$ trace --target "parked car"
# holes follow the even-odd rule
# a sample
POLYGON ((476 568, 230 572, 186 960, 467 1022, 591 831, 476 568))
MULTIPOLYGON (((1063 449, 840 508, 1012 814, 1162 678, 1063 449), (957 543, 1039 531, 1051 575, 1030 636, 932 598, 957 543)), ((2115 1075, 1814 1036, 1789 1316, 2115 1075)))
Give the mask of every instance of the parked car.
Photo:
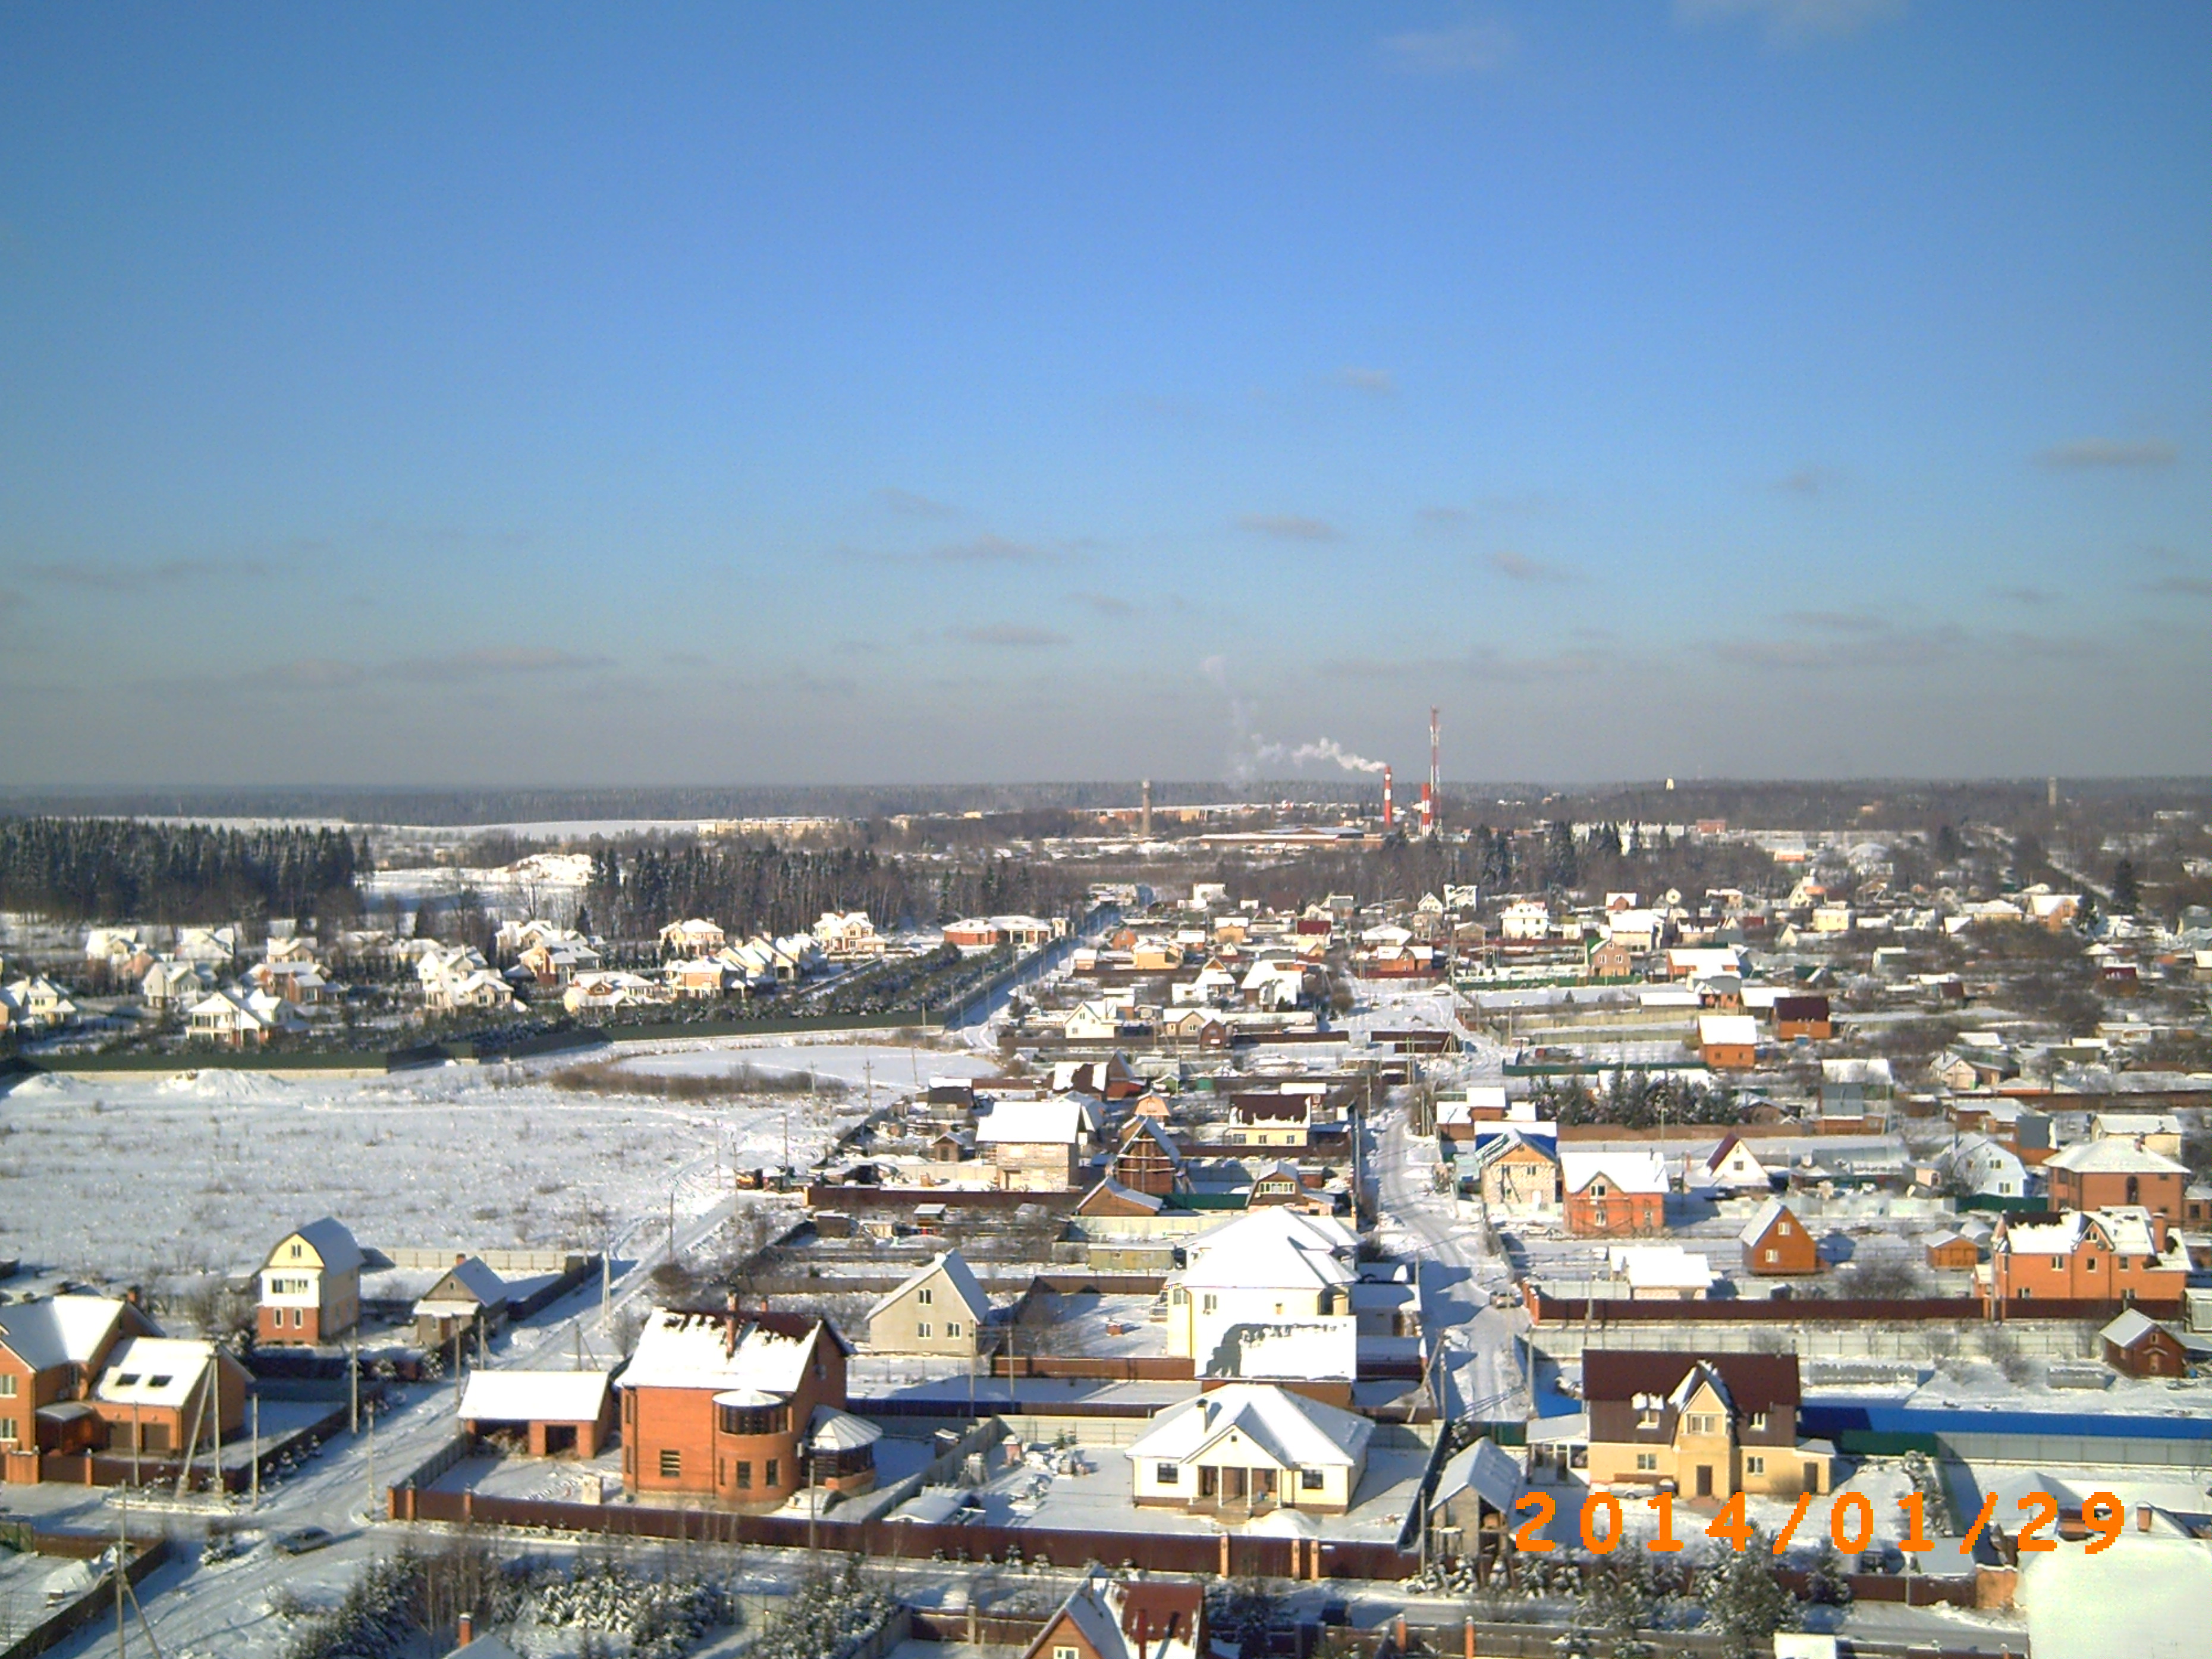
POLYGON ((274 1540, 276 1547, 286 1554, 298 1555, 322 1549, 336 1541, 334 1534, 326 1529, 317 1526, 308 1526, 279 1534, 274 1540))

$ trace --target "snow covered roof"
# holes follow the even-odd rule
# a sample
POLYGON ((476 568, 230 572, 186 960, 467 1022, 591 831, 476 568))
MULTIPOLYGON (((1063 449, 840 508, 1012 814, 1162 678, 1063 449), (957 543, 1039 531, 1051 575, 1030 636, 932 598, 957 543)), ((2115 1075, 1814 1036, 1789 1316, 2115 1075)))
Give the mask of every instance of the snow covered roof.
POLYGON ((1439 1506, 1466 1492, 1473 1492, 1485 1504, 1510 1514, 1524 1486, 1524 1475, 1516 1460, 1487 1435, 1474 1442, 1448 1460, 1440 1474, 1432 1504, 1439 1506))
POLYGON ((867 1315, 871 1321, 909 1292, 941 1273, 953 1291, 965 1305, 971 1318, 981 1322, 990 1314, 990 1300, 957 1249, 941 1253, 873 1305, 867 1315))
POLYGON ((2077 1173, 2186 1174, 2186 1165, 2120 1136, 2103 1136, 2071 1146, 2046 1160, 2045 1167, 2077 1173))
POLYGON ((2137 1310, 2130 1307, 2112 1321, 2099 1333, 2101 1340, 2124 1348, 2130 1346, 2160 1327, 2137 1310))
POLYGON ((493 1308, 505 1304, 509 1297, 504 1280, 478 1257, 470 1256, 449 1269, 416 1306, 416 1312, 441 1312, 452 1309, 493 1308), (465 1294, 439 1294, 447 1288, 465 1294))
POLYGON ((514 1370, 479 1370, 471 1373, 464 1387, 459 1417, 467 1421, 584 1423, 600 1419, 613 1376, 611 1370, 548 1371, 514 1370))
POLYGON ((1192 1241, 1186 1248, 1187 1267, 1178 1277, 1188 1286, 1327 1287, 1350 1283, 1357 1275, 1352 1259, 1358 1244, 1355 1237, 1334 1218, 1314 1216, 1291 1207, 1276 1206, 1253 1211, 1192 1241))
POLYGON ((1705 1290, 1717 1278, 1708 1256, 1674 1245, 1629 1245, 1611 1247, 1608 1253, 1610 1272, 1616 1277, 1626 1279, 1632 1288, 1705 1290))
POLYGON ((1157 1581, 1121 1582, 1097 1576, 1085 1580, 1046 1624, 1023 1658, 1034 1659, 1049 1643, 1067 1646, 1060 1638, 1071 1631, 1097 1659, 1199 1659, 1196 1642, 1203 1613, 1202 1587, 1157 1581))
POLYGON ((1609 1180, 1616 1189, 1624 1193, 1666 1193, 1668 1183, 1663 1157, 1656 1151, 1562 1151, 1559 1155, 1565 1188, 1570 1194, 1580 1192, 1601 1176, 1609 1180))
POLYGON ((1755 1018, 1747 1014, 1706 1014, 1698 1019, 1700 1043, 1735 1046, 1756 1046, 1759 1038, 1755 1018))
POLYGON ((1125 1449, 1130 1460, 1194 1461, 1235 1434, 1284 1468, 1358 1466, 1375 1425, 1364 1417, 1296 1396, 1274 1385, 1231 1383, 1159 1413, 1144 1436, 1125 1449))
POLYGON ((1747 1247, 1758 1243, 1782 1215, 1790 1212, 1784 1201, 1778 1199, 1769 1199, 1759 1210, 1739 1234, 1739 1243, 1747 1247))
POLYGON ((213 1344, 201 1340, 137 1336, 118 1344, 94 1389, 93 1397, 100 1401, 157 1407, 178 1407, 185 1404, 216 1353, 213 1344))
POLYGON ((0 1306, 0 1341, 31 1370, 43 1371, 67 1364, 89 1365, 95 1359, 126 1305, 119 1299, 78 1295, 63 1295, 0 1306))
POLYGON ((828 1326, 821 1320, 778 1319, 772 1328, 758 1315, 656 1310, 647 1321, 619 1385, 624 1388, 656 1387, 709 1389, 716 1392, 748 1388, 785 1397, 797 1391, 828 1326))
POLYGON ((808 1448, 815 1452, 838 1452, 854 1450, 872 1444, 882 1437, 882 1429, 851 1413, 827 1407, 816 1407, 810 1419, 808 1448))
POLYGON ((1033 1101, 1000 1101, 978 1121, 975 1133, 978 1144, 1041 1144, 1074 1145, 1082 1139, 1086 1125, 1081 1104, 1063 1097, 1033 1101))

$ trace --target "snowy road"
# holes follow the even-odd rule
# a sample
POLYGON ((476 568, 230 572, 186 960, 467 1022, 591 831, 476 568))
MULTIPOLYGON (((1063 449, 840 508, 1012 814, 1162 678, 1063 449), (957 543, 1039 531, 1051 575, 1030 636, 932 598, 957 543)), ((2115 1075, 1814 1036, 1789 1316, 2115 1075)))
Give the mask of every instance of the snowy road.
POLYGON ((1453 1193, 1436 1189, 1439 1164, 1433 1140, 1411 1133, 1407 1106, 1400 1102, 1378 1113, 1370 1125, 1369 1156, 1374 1177, 1381 1238, 1384 1247, 1410 1255, 1419 1264, 1424 1325, 1440 1358, 1438 1381, 1450 1415, 1495 1419, 1525 1418, 1533 1409, 1521 1372, 1515 1340, 1528 1322, 1524 1311, 1491 1308, 1488 1294, 1510 1284, 1510 1267, 1503 1255, 1487 1247, 1478 1223, 1460 1218, 1453 1193))

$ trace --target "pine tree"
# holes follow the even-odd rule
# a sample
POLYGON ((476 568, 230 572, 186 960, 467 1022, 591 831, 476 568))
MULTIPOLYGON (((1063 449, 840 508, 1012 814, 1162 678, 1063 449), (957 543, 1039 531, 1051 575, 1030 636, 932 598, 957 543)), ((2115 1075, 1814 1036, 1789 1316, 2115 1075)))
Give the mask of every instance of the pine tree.
POLYGON ((1750 1659, 1771 1650, 1772 1634, 1795 1622, 1796 1604, 1775 1576, 1771 1542, 1755 1531, 1744 1552, 1728 1553, 1706 1574, 1701 1597, 1707 1618, 1720 1639, 1726 1659, 1750 1659))
POLYGON ((2110 890, 2110 908, 2113 914, 2132 915, 2137 911, 2140 902, 2136 871, 2131 860, 2123 857, 2116 866, 2110 890))

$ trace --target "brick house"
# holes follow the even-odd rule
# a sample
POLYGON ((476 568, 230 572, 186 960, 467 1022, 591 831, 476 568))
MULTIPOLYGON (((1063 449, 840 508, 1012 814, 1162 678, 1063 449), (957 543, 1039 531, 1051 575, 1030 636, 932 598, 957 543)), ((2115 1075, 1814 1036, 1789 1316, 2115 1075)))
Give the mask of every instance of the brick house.
POLYGON ((1605 1237, 1656 1233, 1665 1231, 1664 1206, 1668 1179, 1662 1158, 1656 1151, 1622 1152, 1561 1152, 1560 1163, 1568 1232, 1573 1237, 1605 1237))
POLYGON ((1799 1443, 1796 1432, 1800 1390, 1796 1356, 1735 1353, 1704 1356, 1690 1353, 1591 1349, 1583 1355, 1583 1395, 1589 1418, 1588 1478, 1593 1488, 1606 1483, 1665 1486, 1698 1500, 1723 1501, 1736 1492, 1784 1498, 1829 1490, 1833 1452, 1823 1443, 1799 1443))
POLYGON ((202 1445, 212 1444, 218 1424, 222 1439, 234 1439, 245 1427, 252 1378, 242 1364, 207 1341, 141 1335, 129 1337, 116 1345, 88 1395, 88 1403, 105 1427, 103 1443, 110 1454, 137 1452, 158 1456, 181 1454, 198 1438, 202 1445))
POLYGON ((134 1304, 116 1298, 64 1294, 0 1305, 0 1477, 10 1482, 36 1483, 40 1454, 68 1455, 96 1449, 101 1430, 96 1413, 83 1406, 95 1378, 119 1343, 158 1334, 151 1320, 134 1304))
POLYGON ((264 1345, 314 1345, 345 1334, 358 1324, 362 1255, 349 1231, 335 1218, 325 1217, 289 1233, 275 1246, 260 1270, 256 1340, 264 1345))
POLYGON ((1992 1237, 1986 1282, 1989 1294, 1999 1302, 2029 1300, 2177 1301, 2187 1285, 2188 1256, 2178 1239, 2169 1240, 2165 1221, 2146 1208, 2137 1207, 2007 1215, 2000 1218, 1992 1237))
POLYGON ((2171 1224, 2185 1220, 2188 1170, 2184 1164, 2133 1139, 2110 1135, 2083 1141, 2051 1156, 2041 1165, 2049 1200, 2058 1210, 2087 1210, 2140 1206, 2171 1224))
POLYGON ((692 1494, 736 1505, 772 1509, 811 1483, 842 1492, 866 1491, 874 1485, 873 1443, 880 1431, 844 1412, 848 1345, 829 1322, 803 1316, 656 1309, 619 1381, 623 1397, 623 1475, 629 1492, 692 1494))
POLYGON ((1817 1242, 1786 1204, 1778 1199, 1770 1199, 1740 1233, 1744 1272, 1759 1276, 1803 1276, 1818 1273, 1820 1264, 1817 1242))

